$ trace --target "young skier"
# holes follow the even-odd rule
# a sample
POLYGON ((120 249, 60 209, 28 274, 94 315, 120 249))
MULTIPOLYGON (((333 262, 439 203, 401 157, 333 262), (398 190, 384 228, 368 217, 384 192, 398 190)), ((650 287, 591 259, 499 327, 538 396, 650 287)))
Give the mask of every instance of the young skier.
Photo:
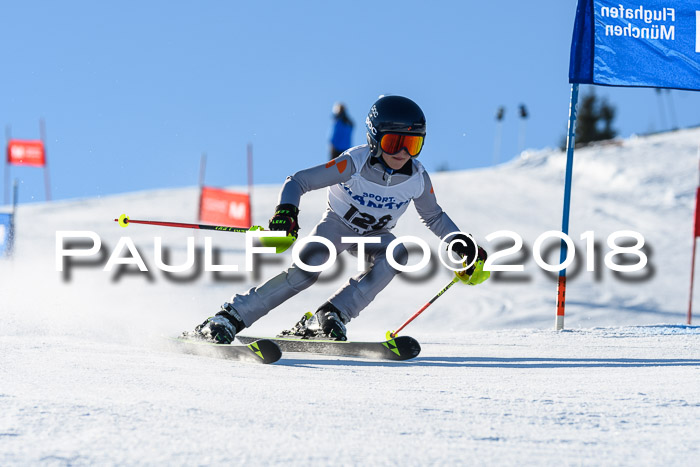
MULTIPOLYGON (((409 98, 398 96, 381 96, 370 109, 366 122, 368 144, 350 148, 337 158, 325 164, 303 170, 287 178, 280 193, 278 206, 269 222, 269 230, 284 231, 297 238, 300 197, 307 191, 328 187, 328 207, 321 220, 311 231, 311 235, 324 237, 333 243, 338 253, 346 250, 357 256, 358 244, 340 242, 342 237, 376 237, 379 243, 364 243, 364 251, 368 264, 368 269, 349 280, 308 319, 304 318, 288 333, 306 337, 346 340, 346 324, 371 303, 378 293, 384 289, 398 272, 388 263, 385 247, 396 237, 390 232, 412 199, 420 217, 430 230, 441 238, 460 230, 437 203, 429 176, 417 159, 426 135, 426 120, 420 107, 409 98)), ((307 272, 293 263, 290 268, 244 294, 237 294, 223 304, 220 311, 195 328, 195 337, 221 343, 231 343, 238 332, 251 325, 271 310, 313 284, 321 272, 307 272)), ((490 274, 482 269, 487 253, 464 234, 457 234, 451 242, 453 252, 463 259, 466 265, 475 262, 469 269, 457 274, 462 281, 474 285, 483 282, 490 274)), ((311 266, 323 265, 331 254, 325 246, 310 242, 300 250, 299 257, 304 264, 311 266)), ((400 244, 392 253, 397 263, 406 265, 408 257, 407 250, 400 244)))

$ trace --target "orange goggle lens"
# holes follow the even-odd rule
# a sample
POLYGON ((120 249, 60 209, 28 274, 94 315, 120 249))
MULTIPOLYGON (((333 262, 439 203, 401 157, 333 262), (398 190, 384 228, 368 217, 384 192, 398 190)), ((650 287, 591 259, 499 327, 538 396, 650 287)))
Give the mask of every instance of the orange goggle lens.
POLYGON ((424 136, 394 134, 385 134, 381 140, 381 145, 382 151, 390 155, 396 154, 401 151, 404 147, 412 157, 416 157, 421 151, 424 139, 424 136))

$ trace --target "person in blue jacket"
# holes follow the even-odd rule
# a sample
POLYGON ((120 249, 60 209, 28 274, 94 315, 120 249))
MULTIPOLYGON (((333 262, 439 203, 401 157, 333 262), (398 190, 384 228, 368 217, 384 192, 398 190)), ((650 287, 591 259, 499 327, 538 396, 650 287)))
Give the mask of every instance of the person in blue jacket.
POLYGON ((334 121, 330 141, 330 160, 334 159, 351 147, 353 124, 352 120, 348 117, 345 105, 341 103, 336 103, 333 108, 333 117, 334 121))

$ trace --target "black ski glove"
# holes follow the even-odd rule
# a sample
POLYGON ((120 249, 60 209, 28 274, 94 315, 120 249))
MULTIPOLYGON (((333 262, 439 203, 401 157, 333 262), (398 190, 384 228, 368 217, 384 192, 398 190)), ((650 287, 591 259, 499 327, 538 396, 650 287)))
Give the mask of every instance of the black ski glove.
POLYGON ((485 262, 488 256, 486 251, 475 243, 471 238, 463 234, 456 234, 450 243, 452 244, 452 251, 463 258, 464 262, 467 264, 474 262, 470 268, 465 271, 468 275, 472 275, 477 261, 481 260, 485 262), (474 261, 475 255, 476 257, 476 261, 474 261))
POLYGON ((297 238, 299 229, 298 218, 299 209, 295 206, 291 204, 281 204, 276 207, 274 216, 269 221, 269 230, 274 231, 286 231, 287 234, 297 238))

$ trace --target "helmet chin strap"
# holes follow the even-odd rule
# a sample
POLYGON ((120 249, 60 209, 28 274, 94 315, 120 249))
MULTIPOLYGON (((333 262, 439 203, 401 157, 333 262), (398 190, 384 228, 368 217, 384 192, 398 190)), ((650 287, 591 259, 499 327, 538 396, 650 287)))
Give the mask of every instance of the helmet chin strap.
POLYGON ((384 154, 382 151, 377 157, 384 168, 387 173, 392 174, 395 172, 395 169, 390 168, 384 159, 384 154))
POLYGON ((383 157, 385 155, 382 153, 377 156, 373 156, 373 158, 380 163, 384 170, 383 178, 385 181, 387 173, 390 177, 395 173, 402 171, 406 165, 410 163, 412 159, 408 159, 404 165, 398 169, 394 169, 388 166, 386 162, 383 157))

